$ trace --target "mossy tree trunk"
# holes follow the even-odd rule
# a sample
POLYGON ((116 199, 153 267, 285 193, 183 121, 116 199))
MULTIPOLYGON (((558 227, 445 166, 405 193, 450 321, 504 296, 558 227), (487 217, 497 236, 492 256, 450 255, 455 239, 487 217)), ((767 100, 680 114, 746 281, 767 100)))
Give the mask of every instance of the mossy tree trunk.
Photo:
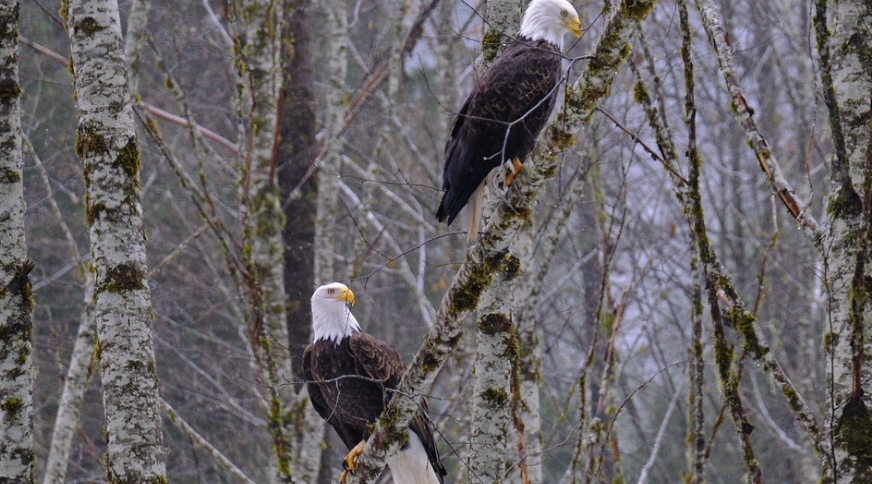
POLYGON ((510 311, 513 282, 518 273, 520 260, 507 252, 498 264, 492 287, 482 296, 482 313, 476 325, 476 354, 474 362, 475 381, 473 387, 472 412, 472 433, 469 463, 472 480, 493 483, 502 482, 507 466, 507 434, 510 420, 511 390, 511 378, 518 355, 517 339, 510 311))
POLYGON ((23 196, 21 127, 19 98, 21 93, 18 74, 18 38, 19 6, 17 0, 5 0, 0 3, 0 147, 0 263, 0 483, 33 483, 35 478, 33 420, 32 313, 33 306, 32 291, 29 273, 33 265, 27 258, 24 221, 25 205, 23 196))
MULTIPOLYGON (((822 80, 834 134, 836 153, 833 158, 831 173, 834 189, 828 200, 827 213, 828 230, 823 241, 824 275, 830 310, 824 339, 828 374, 828 408, 825 434, 829 436, 832 453, 824 467, 824 481, 844 483, 872 482, 872 401, 868 392, 872 369, 868 357, 872 289, 869 245, 872 241, 872 106, 872 32, 868 29, 872 19, 872 4, 861 0, 844 0, 835 3, 833 37, 828 41, 826 31, 818 30, 818 46, 821 57, 822 80), (833 65, 827 66, 826 57, 831 53, 833 65)), ((826 3, 819 1, 816 22, 826 23, 826 3)))
MULTIPOLYGON (((506 252, 499 262, 496 274, 491 285, 482 296, 481 309, 476 327, 476 348, 472 408, 472 434, 469 458, 469 470, 473 481, 479 480, 490 483, 502 482, 507 468, 507 439, 510 420, 511 394, 511 377, 518 353, 517 341, 511 311, 514 282, 520 267, 520 259, 506 252)), ((483 69, 490 65, 519 29, 521 6, 517 0, 490 0, 487 4, 487 28, 482 40, 483 69)), ((490 214, 501 199, 501 194, 488 191, 483 213, 490 214)))
MULTIPOLYGON (((83 270, 85 293, 79 326, 69 365, 64 380, 64 387, 58 406, 42 484, 60 484, 65 483, 70 450, 75 431, 79 428, 79 422, 85 393, 94 370, 96 333, 96 327, 93 315, 93 296, 94 284, 92 275, 83 270)), ((136 0, 132 6, 127 25, 127 38, 125 44, 125 59, 128 64, 128 73, 129 89, 132 96, 137 96, 137 83, 142 47, 145 41, 148 13, 150 9, 150 0, 136 0)))
POLYGON ((290 360, 284 347, 288 340, 282 233, 285 223, 276 175, 277 169, 275 153, 277 140, 278 103, 282 77, 280 54, 283 2, 279 0, 245 0, 234 3, 236 31, 234 40, 235 62, 240 82, 239 101, 241 120, 239 162, 243 172, 241 200, 244 254, 247 272, 247 331, 260 376, 269 388, 268 408, 274 465, 271 476, 274 481, 291 482, 291 420, 285 411, 295 400, 294 386, 286 384, 292 377, 290 360))
POLYGON ((67 18, 79 116, 76 144, 76 153, 84 163, 86 222, 90 228, 91 250, 91 268, 94 278, 94 315, 97 325, 102 374, 104 409, 108 442, 107 473, 109 482, 144 483, 166 482, 165 460, 152 332, 152 307, 147 278, 145 239, 140 192, 139 157, 128 85, 117 2, 111 0, 73 1, 68 4, 67 18))

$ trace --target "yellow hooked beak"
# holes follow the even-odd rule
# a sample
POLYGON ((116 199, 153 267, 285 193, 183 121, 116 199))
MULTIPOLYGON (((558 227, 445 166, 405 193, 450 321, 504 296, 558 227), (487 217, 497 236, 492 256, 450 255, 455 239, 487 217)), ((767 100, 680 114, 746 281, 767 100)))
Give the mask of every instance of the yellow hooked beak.
POLYGON ((354 294, 351 290, 346 287, 341 289, 339 296, 337 296, 337 300, 341 300, 346 302, 353 306, 355 298, 354 294))
POLYGON ((573 19, 565 21, 566 26, 576 38, 580 37, 582 33, 582 29, 580 25, 580 19, 577 17, 573 18, 573 19))

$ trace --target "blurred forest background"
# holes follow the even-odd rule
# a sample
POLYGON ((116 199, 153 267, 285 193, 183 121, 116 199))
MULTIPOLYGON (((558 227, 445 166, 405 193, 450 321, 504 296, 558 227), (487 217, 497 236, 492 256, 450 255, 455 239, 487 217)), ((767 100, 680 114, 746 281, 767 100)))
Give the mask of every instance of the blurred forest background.
MULTIPOLYGON (((829 311, 823 252, 774 193, 749 142, 698 10, 687 5, 695 88, 695 134, 688 131, 680 3, 663 0, 636 27, 607 96, 556 158, 559 166, 533 206, 531 238, 510 308, 537 391, 539 419, 527 427, 529 455, 518 454, 518 418, 509 424, 505 482, 537 482, 676 482, 691 477, 698 462, 708 483, 732 483, 754 478, 746 447, 751 444, 765 483, 816 482, 824 460, 767 366, 738 331, 726 330, 724 343, 735 347, 735 358, 726 362, 741 400, 739 413, 754 430, 740 433, 719 373, 711 304, 732 312, 736 296, 722 289, 705 291, 685 201, 675 179, 692 179, 687 144, 693 140, 703 164, 698 177, 707 240, 773 358, 821 424, 831 416, 825 341, 829 311), (669 161, 644 109, 653 106, 669 122, 676 159, 669 161), (699 347, 693 344, 694 323, 702 330, 699 347), (702 352, 704 366, 696 366, 694 347, 702 352), (702 432, 693 433, 696 418, 703 419, 702 432)), ((482 0, 286 0, 282 23, 283 79, 274 166, 287 223, 284 232, 288 338, 271 340, 296 373, 302 348, 311 340, 308 299, 317 286, 335 280, 347 283, 358 297, 353 311, 366 331, 393 343, 408 362, 418 350, 457 271, 470 253, 462 218, 452 228, 435 223, 434 213, 441 195, 442 150, 454 116, 482 69, 482 42, 489 5, 482 0)), ((254 482, 269 482, 274 464, 267 402, 273 391, 259 372, 246 327, 250 300, 229 262, 245 250, 240 193, 248 182, 237 151, 243 142, 233 6, 214 2, 152 0, 137 62, 128 72, 138 85, 134 95, 159 391, 175 413, 162 421, 169 482, 240 482, 200 441, 207 441, 254 482), (201 215, 198 198, 204 196, 225 231, 220 237, 201 215)), ((82 165, 75 153, 77 115, 68 36, 56 2, 25 0, 20 7, 20 72, 28 258, 33 259, 36 469, 41 480, 74 342, 85 311, 89 239, 84 210, 82 165)), ((812 2, 718 1, 733 56, 732 75, 739 80, 760 131, 802 203, 801 213, 826 221, 833 144, 820 73, 812 2)), ((472 447, 475 317, 466 317, 460 347, 450 355, 427 395, 450 482, 479 482, 466 465, 472 447)), ((104 482, 104 424, 99 371, 93 371, 70 454, 66 482, 104 482)), ((586 34, 566 43, 568 84, 581 76, 610 15, 624 4, 574 1, 586 34)), ((345 450, 325 425, 311 430, 324 439, 318 483, 335 482, 345 450)), ((299 387, 299 374, 281 374, 285 389, 299 387)), ((132 4, 119 2, 125 32, 132 4)))

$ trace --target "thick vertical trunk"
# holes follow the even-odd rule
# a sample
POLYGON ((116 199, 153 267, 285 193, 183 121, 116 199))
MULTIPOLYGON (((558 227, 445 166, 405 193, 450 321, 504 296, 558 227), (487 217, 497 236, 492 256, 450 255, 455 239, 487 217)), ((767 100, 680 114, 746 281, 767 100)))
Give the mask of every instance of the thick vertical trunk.
POLYGON ((236 4, 238 28, 236 67, 243 86, 239 101, 243 111, 240 156, 240 166, 244 167, 242 189, 243 235, 247 270, 249 275, 247 291, 249 304, 248 325, 249 338, 259 370, 266 384, 272 387, 268 405, 274 464, 272 479, 279 482, 291 482, 290 420, 285 413, 295 396, 292 386, 285 384, 292 375, 290 361, 282 347, 288 340, 282 233, 285 221, 276 180, 276 163, 275 156, 279 92, 281 87, 281 64, 279 60, 283 4, 281 0, 243 0, 236 4))
POLYGON ((872 54, 868 51, 872 41, 869 25, 872 20, 872 6, 868 1, 848 0, 835 3, 833 38, 829 45, 822 45, 819 35, 819 48, 821 55, 832 46, 832 92, 822 74, 825 91, 836 94, 828 104, 832 118, 840 122, 844 147, 840 150, 838 145, 832 171, 834 189, 827 206, 829 231, 824 240, 825 282, 829 298, 828 332, 824 336, 829 384, 827 434, 831 437, 832 455, 825 466, 825 478, 830 482, 872 482, 872 419, 868 385, 872 371, 868 358, 868 337, 870 314, 870 249, 872 226, 872 126, 870 119, 872 100, 872 54))
POLYGON ((327 67, 329 75, 327 90, 325 95, 326 107, 324 122, 327 135, 325 142, 329 144, 320 163, 318 175, 317 217, 315 227, 315 237, 318 241, 315 252, 315 279, 317 283, 324 284, 338 279, 333 263, 337 249, 335 228, 338 208, 338 194, 337 177, 340 170, 343 141, 339 133, 343 122, 345 81, 347 70, 347 23, 345 2, 340 0, 332 0, 325 3, 329 29, 328 62, 327 67))
MULTIPOLYGON (((316 112, 314 98, 312 54, 312 35, 309 28, 312 0, 294 0, 284 9, 284 22, 289 27, 284 37, 282 103, 279 107, 277 160, 280 200, 286 201, 294 190, 299 190, 301 194, 283 209, 287 221, 282 232, 284 248, 284 282, 287 299, 286 313, 288 332, 288 341, 295 380, 301 381, 303 376, 300 357, 311 335, 311 312, 309 299, 315 286, 314 271, 315 223, 317 188, 314 177, 305 178, 312 165, 315 150, 316 112)), ((292 411, 296 413, 297 424, 291 437, 294 450, 292 457, 296 476, 300 482, 316 483, 320 466, 323 436, 323 421, 308 401, 308 393, 305 385, 300 385, 292 411)))
POLYGON ((132 110, 128 93, 128 83, 117 3, 113 0, 77 1, 69 2, 67 14, 79 116, 75 153, 83 160, 86 189, 86 220, 90 228, 91 248, 91 268, 94 278, 94 315, 97 325, 102 374, 104 408, 108 441, 107 472, 109 481, 128 483, 165 481, 165 461, 152 333, 152 309, 146 274, 145 233, 140 199, 139 158, 132 110))
POLYGON ((474 364, 475 380, 473 388, 472 415, 473 426, 469 462, 471 474, 488 483, 502 482, 506 467, 506 440, 510 417, 509 409, 511 404, 510 380, 513 362, 517 358, 518 350, 514 327, 508 308, 511 307, 513 280, 518 275, 519 259, 507 253, 502 260, 491 287, 483 296, 481 301, 482 313, 478 321, 476 331, 476 355, 474 364))
MULTIPOLYGON (((277 150, 278 178, 281 200, 285 201, 296 188, 302 194, 286 205, 284 211, 287 221, 282 233, 285 254, 284 277, 288 301, 287 316, 289 331, 289 346, 295 362, 302 353, 311 335, 311 312, 308 301, 315 287, 313 257, 315 242, 315 221, 317 188, 314 177, 305 178, 314 160, 317 111, 314 99, 312 53, 311 49, 312 37, 309 26, 311 0, 294 0, 290 8, 286 8, 284 21, 289 27, 283 44, 285 62, 283 68, 284 79, 279 116, 278 129, 280 137, 277 150)), ((302 376, 301 364, 294 367, 296 376, 302 376)))
POLYGON ((21 129, 19 99, 21 91, 18 81, 18 36, 19 6, 17 0, 0 1, 0 144, 2 148, 0 155, 0 343, 0 436, 0 483, 34 483, 33 391, 32 346, 32 291, 29 275, 33 265, 27 260, 24 221, 25 205, 23 195, 21 129))
MULTIPOLYGON (((484 293, 480 305, 481 309, 476 329, 476 354, 474 364, 475 379, 473 388, 472 419, 473 426, 469 462, 471 474, 489 483, 502 482, 506 468, 506 442, 510 419, 511 395, 511 376, 518 349, 511 309, 514 280, 519 273, 521 261, 507 251, 502 258, 492 284, 484 293)), ((487 6, 488 29, 482 40, 484 66, 488 66, 502 49, 509 34, 515 34, 520 23, 520 11, 518 0, 490 0, 487 6)), ((493 213, 494 204, 499 203, 499 194, 489 193, 483 213, 493 213)), ((478 222, 473 216, 469 232, 475 233, 478 222)))

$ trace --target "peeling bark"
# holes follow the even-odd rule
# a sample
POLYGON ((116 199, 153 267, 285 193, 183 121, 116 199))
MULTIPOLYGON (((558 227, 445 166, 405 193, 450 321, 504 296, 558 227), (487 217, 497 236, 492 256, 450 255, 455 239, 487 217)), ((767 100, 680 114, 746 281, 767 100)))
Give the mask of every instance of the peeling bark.
POLYGON ((124 63, 118 5, 113 0, 71 1, 67 12, 79 116, 75 153, 83 160, 86 189, 86 221, 90 227, 91 247, 91 269, 94 279, 94 315, 97 325, 102 374, 104 408, 108 441, 107 473, 110 483, 153 483, 166 481, 165 462, 154 351, 151 329, 152 319, 151 299, 146 275, 145 236, 140 198, 139 155, 128 89, 127 69, 124 63))

